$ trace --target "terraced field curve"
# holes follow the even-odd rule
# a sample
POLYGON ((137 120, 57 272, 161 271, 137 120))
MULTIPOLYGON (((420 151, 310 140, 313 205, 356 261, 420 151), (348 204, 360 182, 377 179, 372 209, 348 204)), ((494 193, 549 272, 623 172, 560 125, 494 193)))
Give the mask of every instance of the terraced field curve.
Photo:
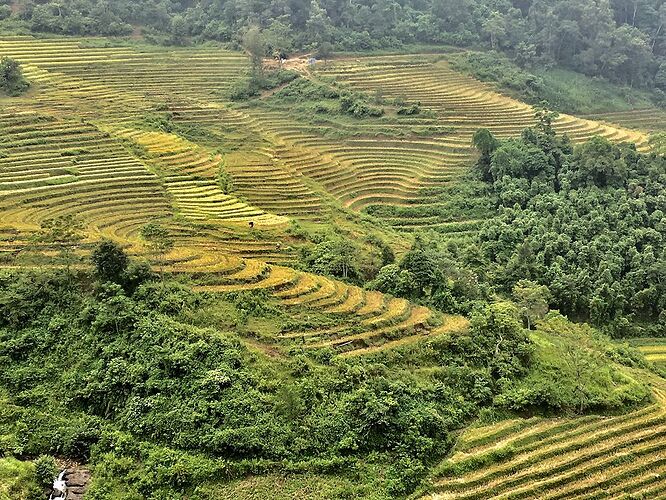
MULTIPOLYGON (((175 211, 189 218, 247 222, 244 217, 259 217, 258 224, 279 225, 281 221, 269 214, 316 220, 326 217, 328 196, 357 211, 374 204, 427 205, 421 190, 449 185, 463 173, 475 156, 469 142, 474 131, 483 126, 501 137, 515 135, 534 122, 532 107, 497 93, 493 88, 452 70, 439 55, 410 55, 346 58, 316 67, 312 75, 335 78, 340 83, 391 100, 419 101, 429 113, 407 117, 385 117, 374 122, 363 120, 353 125, 336 122, 314 124, 297 121, 286 109, 257 106, 240 110, 226 102, 228 88, 248 70, 246 56, 213 47, 164 50, 150 47, 120 45, 104 39, 36 39, 29 37, 6 37, 0 40, 0 52, 24 63, 27 74, 39 87, 29 104, 36 111, 66 119, 83 118, 109 132, 150 142, 151 138, 131 133, 146 115, 168 109, 176 122, 208 127, 222 136, 229 124, 246 129, 251 142, 222 157, 227 172, 234 178, 235 196, 245 198, 239 203, 222 195, 207 175, 207 181, 195 179, 217 162, 215 155, 201 155, 186 144, 162 154, 160 160, 190 178, 168 178, 164 187, 173 198, 175 211), (347 127, 348 138, 332 138, 347 127)), ((647 141, 643 133, 562 114, 556 122, 556 128, 578 142, 597 134, 618 141, 631 140, 643 148, 647 141)), ((410 231, 429 226, 448 233, 472 234, 479 221, 472 219, 455 220, 412 215, 408 218, 398 216, 387 221, 396 228, 410 231)))
POLYGON ((445 464, 449 470, 465 470, 465 464, 486 463, 486 466, 469 467, 469 472, 452 473, 433 481, 435 493, 427 498, 431 500, 457 499, 524 498, 536 499, 665 498, 666 491, 666 381, 657 377, 650 377, 654 383, 655 404, 624 415, 610 417, 592 416, 551 419, 542 418, 518 419, 469 430, 461 438, 457 446, 457 451, 445 464))
POLYGON ((194 285, 195 290, 208 293, 226 293, 253 290, 263 290, 278 298, 284 306, 315 310, 335 318, 336 327, 325 330, 292 331, 281 334, 273 339, 276 346, 295 345, 306 348, 329 348, 345 356, 371 353, 385 349, 420 341, 427 337, 465 331, 469 321, 459 316, 445 315, 378 292, 370 291, 329 278, 299 271, 283 266, 269 265, 262 261, 222 255, 214 256, 208 252, 195 253, 180 249, 167 257, 169 272, 205 277, 205 284, 194 285))
MULTIPOLYGON (((45 220, 60 215, 75 215, 84 221, 89 243, 103 236, 120 241, 138 254, 143 250, 137 233, 148 221, 162 221, 176 238, 178 250, 167 270, 208 277, 198 287, 213 293, 263 288, 280 299, 285 306, 315 309, 340 319, 340 327, 330 330, 285 332, 274 340, 277 345, 299 344, 309 348, 329 347, 340 353, 366 353, 466 327, 463 318, 442 316, 410 303, 274 264, 288 262, 296 251, 283 242, 289 218, 320 222, 342 205, 358 210, 378 203, 428 207, 420 190, 450 185, 464 172, 474 155, 470 145, 471 134, 479 127, 487 127, 504 138, 533 123, 532 109, 450 69, 446 62, 432 56, 388 56, 345 59, 317 68, 313 74, 335 78, 343 84, 388 98, 419 100, 428 113, 408 117, 388 116, 373 120, 338 120, 334 117, 314 123, 289 116, 288 107, 230 104, 227 90, 249 70, 246 56, 211 46, 179 49, 129 45, 103 39, 0 37, 0 55, 18 58, 34 86, 29 94, 5 106, 0 114, 0 179, 1 247, 15 252, 45 220), (230 190, 222 187, 224 174, 231 177, 230 190)), ((643 147, 646 139, 642 133, 562 115, 556 125, 578 142, 598 133, 615 140, 633 140, 643 147)), ((405 231, 426 227, 472 235, 478 219, 443 220, 428 216, 390 219, 391 224, 405 231)))
MULTIPOLYGON (((335 143, 307 139, 281 125, 286 136, 309 146, 314 146, 346 167, 348 182, 340 173, 329 190, 349 206, 360 210, 374 204, 400 204, 418 208, 429 203, 431 194, 421 195, 418 189, 435 188, 453 180, 471 164, 475 156, 471 143, 472 134, 480 128, 487 128, 500 138, 516 136, 525 128, 535 123, 533 107, 499 93, 492 87, 453 70, 442 56, 414 55, 399 55, 340 59, 325 65, 319 65, 315 74, 332 78, 350 87, 391 101, 418 102, 437 118, 415 116, 393 127, 398 130, 417 132, 415 136, 397 139, 377 137, 356 139, 335 143), (428 130, 422 137, 418 130, 428 130)), ((647 136, 642 132, 604 123, 562 114, 554 122, 558 133, 566 134, 575 142, 581 142, 597 135, 616 141, 632 141, 641 149, 647 148, 647 136)), ((387 220, 395 227, 410 230, 432 226, 432 216, 419 216, 411 212, 409 218, 399 217, 387 220)), ((472 231, 478 221, 469 221, 457 228, 454 221, 437 219, 435 229, 450 233, 472 231)), ((271 124, 278 121, 270 117, 271 124)))

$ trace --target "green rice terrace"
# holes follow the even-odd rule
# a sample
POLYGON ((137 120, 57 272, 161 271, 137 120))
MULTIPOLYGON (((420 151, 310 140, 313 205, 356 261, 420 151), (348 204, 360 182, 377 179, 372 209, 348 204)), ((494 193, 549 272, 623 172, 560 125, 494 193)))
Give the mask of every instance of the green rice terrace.
POLYGON ((29 87, 18 95, 0 95, 0 500, 49 498, 61 482, 67 498, 104 499, 417 498, 666 499, 666 160, 659 150, 666 112, 655 108, 616 110, 580 117, 529 104, 454 68, 451 58, 463 49, 336 53, 313 61, 307 53, 279 61, 211 42, 181 47, 150 44, 142 39, 0 34, 0 58, 17 62, 29 87))

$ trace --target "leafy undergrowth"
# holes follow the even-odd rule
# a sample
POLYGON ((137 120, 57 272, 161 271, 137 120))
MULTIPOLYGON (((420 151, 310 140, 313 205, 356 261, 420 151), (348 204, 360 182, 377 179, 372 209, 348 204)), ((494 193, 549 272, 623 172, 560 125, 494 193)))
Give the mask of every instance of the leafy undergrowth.
POLYGON ((539 409, 556 413, 598 411, 606 412, 646 402, 650 397, 650 390, 647 384, 637 379, 626 367, 647 367, 646 362, 639 352, 625 344, 614 343, 608 338, 589 326, 571 323, 557 312, 551 312, 530 335, 537 347, 534 362, 528 375, 515 383, 497 399, 498 405, 511 409, 539 409))
POLYGON ((507 354, 496 362, 486 340, 495 338, 482 324, 456 341, 465 343, 469 352, 445 344, 410 348, 409 355, 421 366, 457 366, 440 370, 436 376, 420 376, 381 353, 369 358, 339 359, 329 350, 266 352, 260 348, 271 333, 260 318, 284 321, 277 304, 261 294, 255 299, 250 292, 228 300, 196 294, 187 287, 167 280, 155 282, 145 275, 141 284, 125 273, 114 282, 100 283, 90 275, 59 272, 3 276, 0 288, 0 381, 9 395, 0 412, 1 453, 33 457, 45 453, 91 463, 94 475, 89 498, 162 498, 193 494, 201 484, 223 482, 250 474, 293 473, 348 474, 367 463, 378 463, 385 472, 377 482, 376 490, 395 497, 414 489, 436 457, 442 457, 451 446, 451 431, 464 425, 499 390, 498 377, 518 377, 528 359, 528 342, 516 318, 506 317, 507 354), (485 387, 469 395, 474 385, 485 387))
MULTIPOLYGON (((268 342, 276 332, 274 323, 287 326, 292 320, 275 300, 249 292, 224 298, 196 294, 180 283, 122 274, 103 284, 92 275, 57 271, 4 276, 0 296, 0 382, 8 394, 0 412, 1 454, 31 457, 48 454, 89 463, 94 477, 88 496, 91 500, 181 497, 202 498, 252 498, 269 487, 276 498, 396 498, 412 492, 429 472, 450 450, 455 432, 500 398, 525 411, 534 403, 519 391, 520 379, 542 368, 541 347, 530 340, 512 304, 489 304, 473 312, 469 332, 443 334, 415 344, 349 359, 336 357, 331 350, 273 349, 268 342)), ((596 406, 639 401, 600 393, 596 406)), ((614 376, 612 367, 600 373, 594 383, 603 389, 614 376)), ((542 393, 554 388, 538 377, 529 383, 543 385, 542 393)), ((606 344, 584 346, 595 351, 606 344)), ((640 388, 626 385, 640 396, 640 388)))

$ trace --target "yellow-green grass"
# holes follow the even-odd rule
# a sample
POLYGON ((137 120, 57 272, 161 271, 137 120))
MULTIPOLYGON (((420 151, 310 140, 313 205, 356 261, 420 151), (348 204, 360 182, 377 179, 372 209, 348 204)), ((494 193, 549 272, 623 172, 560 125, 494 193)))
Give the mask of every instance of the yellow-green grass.
POLYGON ((666 130, 666 113, 664 110, 655 108, 646 108, 627 111, 613 112, 590 115, 589 118, 595 120, 621 124, 626 127, 653 132, 666 130))
POLYGON ((666 368, 666 338, 640 338, 638 339, 631 339, 631 344, 642 352, 647 360, 653 363, 660 368, 666 368))
POLYGON ((36 479, 35 468, 32 462, 19 460, 11 457, 0 458, 0 500, 27 500, 33 497, 35 491, 39 491, 39 487, 36 483, 36 479))
POLYGON ((164 181, 166 189, 172 199, 177 212, 189 219, 221 221, 234 224, 252 224, 258 227, 285 227, 289 221, 284 217, 268 213, 257 207, 252 206, 229 194, 224 194, 217 179, 222 170, 221 157, 185 139, 170 133, 134 129, 109 127, 108 130, 115 136, 126 138, 144 147, 150 156, 146 161, 152 168, 164 173, 164 181))

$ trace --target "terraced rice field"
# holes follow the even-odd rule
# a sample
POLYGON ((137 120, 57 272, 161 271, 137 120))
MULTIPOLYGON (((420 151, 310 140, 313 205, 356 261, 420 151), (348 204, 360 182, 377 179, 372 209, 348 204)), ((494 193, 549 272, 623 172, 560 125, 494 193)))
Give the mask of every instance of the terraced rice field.
MULTIPOLYGON (((410 102, 418 101, 425 107, 436 111, 444 117, 443 125, 453 126, 458 134, 467 140, 480 127, 488 128, 498 137, 514 136, 527 126, 534 123, 534 112, 530 106, 498 93, 490 86, 453 70, 446 61, 422 56, 387 56, 343 60, 319 69, 323 74, 334 77, 357 88, 373 92, 379 89, 384 97, 405 99, 410 102)), ((619 141, 629 140, 640 145, 645 142, 645 136, 634 131, 562 114, 555 122, 558 132, 567 134, 572 140, 580 142, 596 135, 619 141)), ((462 145, 467 148, 470 141, 466 141, 462 145)))
POLYGON ((232 256, 213 256, 209 253, 198 254, 179 249, 167 257, 169 271, 173 273, 186 273, 195 277, 201 275, 206 277, 206 284, 196 285, 195 289, 202 292, 221 294, 249 290, 264 290, 279 300, 286 307, 316 311, 335 320, 335 328, 323 330, 292 331, 281 334, 273 339, 275 347, 295 345, 306 348, 331 348, 335 352, 345 356, 373 353, 384 349, 419 341, 431 336, 464 331, 468 325, 467 319, 457 316, 443 315, 401 299, 370 291, 329 278, 298 271, 287 267, 267 264, 263 261, 232 256))
POLYGON ((590 119, 615 123, 630 128, 652 132, 662 131, 666 130, 666 112, 656 108, 649 108, 619 112, 602 113, 588 116, 590 119))
POLYGON ((239 143, 235 150, 225 155, 223 159, 226 171, 232 176, 235 190, 255 205, 273 213, 303 220, 325 220, 330 211, 327 205, 329 197, 322 188, 299 171, 299 153, 301 162, 310 160, 317 154, 299 150, 292 144, 287 145, 276 136, 272 128, 263 128, 248 114, 238 110, 215 105, 203 106, 174 106, 169 108, 177 123, 188 124, 194 123, 204 127, 216 134, 230 135, 229 128, 241 129, 242 133, 239 143))
MULTIPOLYGON (((165 270, 201 278, 199 290, 217 293, 256 289, 270 292, 287 307, 315 310, 336 319, 336 328, 285 332, 273 339, 276 346, 300 345, 309 348, 330 348, 343 355, 364 354, 467 328, 464 318, 443 316, 405 301, 285 267, 296 251, 284 243, 286 227, 292 219, 321 222, 343 206, 358 211, 374 204, 426 206, 420 190, 452 185, 474 157, 469 140, 478 127, 488 127, 501 137, 515 134, 533 121, 531 108, 451 70, 445 62, 429 56, 388 56, 341 60, 315 70, 315 77, 327 76, 356 89, 421 103, 430 113, 409 117, 388 116, 375 120, 310 122, 290 115, 289 107, 233 104, 227 100, 228 89, 249 70, 246 56, 211 46, 170 49, 116 43, 102 39, 0 37, 0 55, 19 59, 34 87, 28 95, 9 102, 0 113, 0 250, 15 252, 46 219, 61 215, 75 215, 84 221, 89 242, 104 236, 123 242, 136 253, 143 251, 137 232, 150 220, 163 222, 177 239, 177 250, 169 257, 165 270), (221 172, 231 177, 230 190, 221 186, 221 172), (167 113, 172 121, 164 126, 158 118, 167 113), (186 133, 195 125, 200 135, 186 133)), ((642 133, 563 115, 556 126, 578 141, 599 134, 614 139, 646 143, 642 133)), ((405 232, 428 226, 458 235, 473 234, 478 220, 419 216, 389 221, 405 232)))
MULTIPOLYGON (((454 180, 473 161, 474 153, 470 145, 473 133, 480 128, 487 128, 500 138, 519 135, 522 129, 534 123, 534 111, 530 106, 500 94, 490 86, 452 70, 447 62, 438 57, 419 55, 400 55, 343 59, 318 68, 317 74, 333 78, 356 89, 391 100, 400 99, 407 102, 420 102, 423 107, 435 113, 436 119, 415 117, 395 127, 415 131, 426 128, 430 132, 424 137, 356 139, 335 144, 319 143, 321 149, 347 167, 349 182, 340 175, 333 181, 336 187, 332 192, 342 199, 346 205, 359 209, 378 203, 406 204, 416 208, 429 203, 429 198, 419 198, 418 188, 432 188, 454 180)), ((561 114, 555 124, 556 131, 566 134, 577 143, 598 135, 614 140, 636 142, 640 148, 646 147, 647 138, 644 133, 617 126, 561 114)), ((409 219, 397 218, 389 221, 394 227, 411 230, 432 225, 446 233, 467 232, 475 228, 479 221, 467 220, 460 226, 457 221, 433 220, 431 216, 415 217, 411 213, 409 219)), ((290 137, 307 145, 311 141, 292 132, 290 137)))
POLYGON ((10 246, 17 247, 46 219, 70 213, 83 220, 90 240, 103 236, 136 245, 138 229, 149 221, 161 220, 188 244, 277 261, 288 261, 291 254, 282 250, 276 240, 264 237, 258 242, 255 235, 244 231, 251 221, 257 231, 282 229, 288 225, 288 219, 252 204, 235 193, 223 193, 218 180, 223 159, 219 153, 178 136, 144 126, 145 116, 153 116, 168 103, 189 102, 194 99, 217 100, 245 70, 248 62, 243 55, 218 49, 171 50, 117 46, 102 39, 36 39, 29 37, 0 38, 0 54, 19 59, 34 87, 30 94, 10 102, 0 117, 0 206, 3 230, 18 233, 10 246), (139 155, 135 146, 145 151, 139 155))
MULTIPOLYGON (((500 137, 514 135, 533 122, 533 108, 497 93, 493 88, 454 71, 439 56, 409 55, 341 59, 318 68, 313 74, 337 79, 342 84, 386 98, 420 102, 431 114, 354 124, 298 122, 286 108, 256 106, 245 109, 225 103, 227 89, 248 69, 244 55, 215 48, 161 49, 138 46, 116 46, 104 40, 10 38, 0 39, 0 54, 16 58, 25 65, 27 75, 41 87, 31 100, 31 107, 48 114, 88 120, 105 131, 134 140, 156 152, 160 164, 167 173, 163 186, 166 195, 174 200, 172 208, 177 213, 191 219, 217 219, 242 223, 256 216, 258 225, 277 226, 284 222, 279 216, 312 220, 325 220, 332 200, 357 211, 374 204, 392 204, 419 207, 429 204, 420 190, 454 183, 474 158, 470 137, 479 127, 487 127, 500 137), (177 123, 195 123, 223 136, 230 125, 244 130, 248 139, 220 157, 180 138, 153 131, 137 130, 137 117, 168 109, 177 123), (214 181, 221 160, 234 182, 234 193, 219 193, 214 181), (346 128, 350 136, 341 140, 331 133, 346 128)), ((631 140, 642 146, 647 141, 643 133, 562 114, 555 127, 578 142, 597 134, 616 140, 631 140)), ((392 226, 409 232, 426 226, 453 235, 472 234, 480 221, 468 218, 456 220, 428 215, 416 217, 399 216, 388 220, 392 226)))
POLYGON ((660 338, 652 339, 646 338, 644 339, 632 339, 631 344, 639 349, 644 354, 646 359, 657 367, 666 370, 666 339, 660 338))
POLYGON ((132 120, 139 111, 152 108, 155 101, 197 98, 218 99, 247 67, 247 59, 241 54, 214 48, 182 49, 139 48, 115 45, 103 39, 36 39, 29 37, 9 37, 0 39, 0 54, 15 58, 25 65, 26 74, 31 81, 38 83, 46 90, 34 97, 42 105, 76 113, 89 118, 111 119, 116 123, 132 120))
POLYGON ((268 213, 256 207, 251 206, 235 197, 222 192, 217 179, 221 166, 222 159, 221 155, 213 153, 176 135, 162 132, 148 132, 140 130, 123 128, 114 130, 110 129, 114 135, 128 139, 146 148, 150 156, 147 163, 164 174, 163 178, 165 187, 173 201, 174 207, 180 214, 189 219, 238 223, 246 225, 251 221, 258 227, 268 227, 285 226, 289 223, 287 218, 268 213))
POLYGON ((152 219, 168 216, 172 209, 166 200, 164 190, 157 177, 112 138, 93 125, 85 122, 61 119, 48 115, 11 108, 0 113, 0 127, 2 155, 0 159, 0 205, 3 225, 11 225, 18 229, 33 229, 46 219, 64 215, 74 215, 86 219, 91 231, 125 241, 137 227, 152 219))
MULTIPOLYGON (((455 183, 474 159, 475 153, 470 143, 473 133, 480 127, 490 128, 500 138, 515 135, 535 121, 532 107, 498 93, 489 86, 453 71, 446 62, 434 56, 404 55, 342 59, 317 68, 313 76, 333 78, 341 84, 389 100, 402 99, 410 102, 419 101, 427 113, 414 116, 389 116, 352 123, 318 115, 315 120, 305 120, 291 112, 292 103, 273 99, 269 105, 235 106, 225 109, 213 106, 170 107, 179 122, 204 124, 212 130, 218 130, 232 123, 251 132, 255 138, 253 153, 243 149, 226 159, 229 170, 238 180, 238 190, 256 205, 275 213, 316 219, 325 216, 322 209, 328 197, 351 209, 360 210, 376 204, 398 205, 414 208, 409 214, 386 218, 386 222, 402 231, 412 231, 426 227, 459 237, 473 235, 481 220, 473 217, 452 218, 431 213, 442 207, 432 201, 431 191, 455 183), (257 171, 261 171, 267 182, 258 188, 257 171), (291 196, 284 198, 285 189, 291 196)), ((598 134, 619 141, 630 140, 645 148, 647 137, 641 132, 566 115, 557 118, 556 128, 578 142, 598 134)))
POLYGON ((664 498, 666 494, 666 398, 663 379, 655 379, 655 404, 624 415, 607 417, 597 416, 551 419, 543 418, 517 419, 466 431, 457 444, 455 453, 443 465, 441 474, 433 480, 434 494, 428 497, 432 500, 457 499, 522 498, 557 499, 640 498, 649 499, 664 498))
MULTIPOLYGON (((359 210, 373 203, 387 203, 402 204, 417 197, 419 189, 444 183, 454 180, 464 166, 469 164, 470 151, 466 144, 464 153, 456 151, 459 145, 448 142, 448 128, 443 127, 431 137, 363 137, 364 130, 351 129, 360 136, 346 139, 327 139, 328 131, 339 129, 339 123, 319 124, 319 135, 312 132, 312 125, 292 120, 283 110, 247 109, 248 120, 256 120, 257 126, 271 133, 279 146, 277 154, 298 173, 311 179, 347 207, 359 210)), ((415 130, 427 128, 437 130, 434 118, 418 123, 403 122, 401 126, 415 130)), ((374 128, 390 128, 391 124, 379 123, 374 128)))

